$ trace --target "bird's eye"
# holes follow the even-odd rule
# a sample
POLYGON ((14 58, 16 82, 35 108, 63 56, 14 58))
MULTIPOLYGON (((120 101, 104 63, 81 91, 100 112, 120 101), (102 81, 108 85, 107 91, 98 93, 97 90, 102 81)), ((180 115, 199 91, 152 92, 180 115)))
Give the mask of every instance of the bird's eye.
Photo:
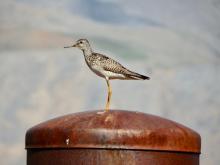
POLYGON ((82 44, 84 42, 81 41, 78 43, 82 44))

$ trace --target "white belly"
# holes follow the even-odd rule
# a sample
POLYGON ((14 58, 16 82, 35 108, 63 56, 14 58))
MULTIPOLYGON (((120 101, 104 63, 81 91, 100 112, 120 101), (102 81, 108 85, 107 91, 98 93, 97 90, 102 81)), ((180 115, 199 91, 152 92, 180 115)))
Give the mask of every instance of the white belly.
POLYGON ((125 79, 125 76, 121 74, 116 73, 104 70, 102 70, 104 69, 100 67, 96 67, 94 66, 89 68, 96 74, 101 77, 105 77, 103 78, 108 77, 110 79, 125 79))
POLYGON ((104 71, 104 75, 105 73, 106 77, 109 77, 109 79, 125 79, 125 76, 121 74, 116 73, 108 71, 104 71))

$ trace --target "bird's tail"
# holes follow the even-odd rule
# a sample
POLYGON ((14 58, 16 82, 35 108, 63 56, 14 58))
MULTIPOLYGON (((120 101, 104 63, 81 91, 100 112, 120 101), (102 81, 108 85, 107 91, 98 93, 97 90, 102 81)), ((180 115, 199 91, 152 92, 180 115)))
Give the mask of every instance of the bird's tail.
POLYGON ((129 74, 128 77, 134 80, 150 80, 150 77, 143 75, 133 72, 131 73, 133 74, 129 74))

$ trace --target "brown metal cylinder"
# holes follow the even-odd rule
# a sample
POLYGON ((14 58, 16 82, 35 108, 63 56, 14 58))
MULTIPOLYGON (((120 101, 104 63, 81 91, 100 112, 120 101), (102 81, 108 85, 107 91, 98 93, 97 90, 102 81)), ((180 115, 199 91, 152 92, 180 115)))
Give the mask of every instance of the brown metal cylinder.
POLYGON ((47 165, 51 164, 58 165, 70 165, 74 164, 93 165, 143 165, 147 164, 164 165, 198 165, 201 144, 201 140, 199 134, 192 130, 182 125, 172 121, 152 115, 136 112, 115 110, 111 110, 108 112, 100 113, 104 111, 91 111, 72 114, 53 119, 40 124, 28 130, 26 134, 27 164, 30 165, 47 165))

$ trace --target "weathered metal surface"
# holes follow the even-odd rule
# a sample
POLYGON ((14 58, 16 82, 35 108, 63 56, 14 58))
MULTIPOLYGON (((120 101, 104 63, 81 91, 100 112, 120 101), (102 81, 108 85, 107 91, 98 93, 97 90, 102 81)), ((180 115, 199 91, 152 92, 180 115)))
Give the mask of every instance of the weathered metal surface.
POLYGON ((172 152, 145 151, 133 150, 129 150, 107 149, 88 149, 83 149, 29 149, 27 156, 27 164, 30 165, 199 165, 199 154, 172 152))
MULTIPOLYGON (((201 140, 199 134, 192 130, 182 125, 172 121, 155 116, 138 112, 123 111, 117 110, 111 110, 107 113, 99 113, 104 111, 93 111, 71 114, 44 122, 28 130, 26 134, 26 148, 30 153, 36 150, 31 151, 31 149, 39 148, 39 149, 72 149, 76 148, 95 149, 119 149, 138 150, 165 151, 195 153, 200 153, 201 140)), ((81 154, 85 154, 84 151, 79 150, 81 154)), ((51 150, 54 152, 58 152, 61 150, 51 150)), ((69 152, 74 152, 77 150, 68 150, 69 152)), ((68 153, 67 150, 64 153, 68 153)))

